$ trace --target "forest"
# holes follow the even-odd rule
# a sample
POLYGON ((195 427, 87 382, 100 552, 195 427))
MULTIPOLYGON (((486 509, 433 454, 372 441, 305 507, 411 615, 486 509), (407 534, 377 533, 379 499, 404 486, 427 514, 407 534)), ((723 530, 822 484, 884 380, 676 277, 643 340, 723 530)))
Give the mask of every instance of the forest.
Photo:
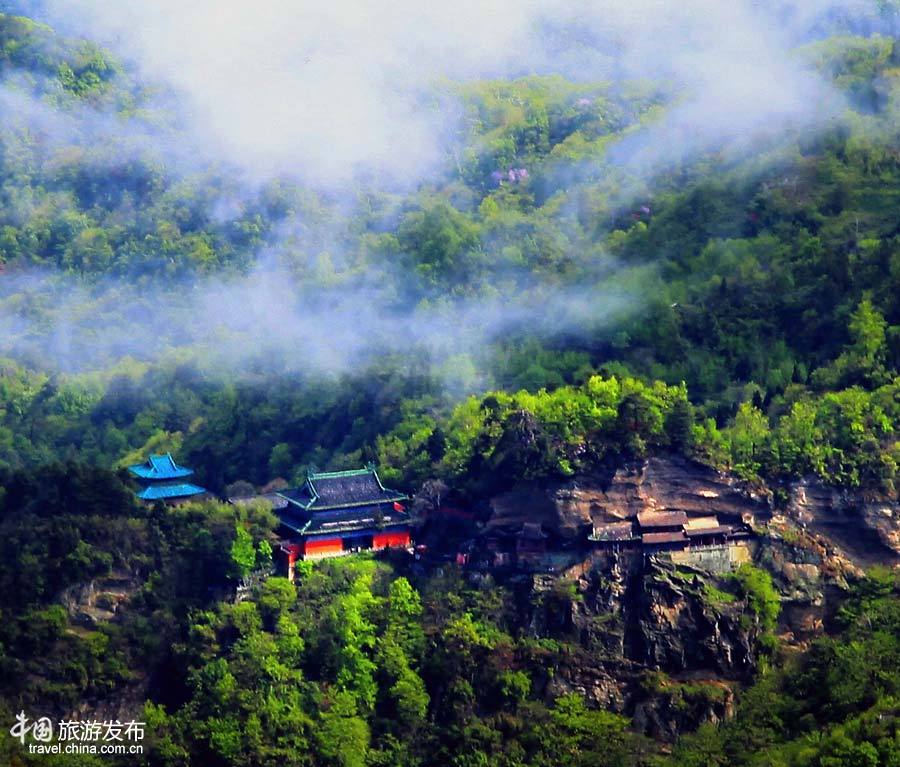
MULTIPOLYGON (((683 456, 771 494, 773 507, 783 506, 789 482, 812 477, 838 492, 897 504, 900 457, 900 225, 900 42, 840 18, 793 48, 792 55, 839 95, 839 108, 821 129, 760 132, 751 151, 700 151, 676 159, 645 177, 616 159, 617 148, 663 122, 682 96, 668 83, 651 79, 576 81, 552 73, 434 83, 431 99, 459 110, 442 169, 405 188, 362 177, 335 193, 286 173, 250 184, 238 165, 205 157, 171 91, 107 48, 19 14, 42 4, 3 3, 0 18, 0 684, 0 722, 25 709, 62 714, 134 694, 150 730, 141 765, 387 765, 476 767, 777 765, 787 767, 890 767, 900 764, 900 579, 886 566, 853 580, 820 636, 799 651, 778 640, 779 598, 766 569, 750 564, 709 588, 706 601, 741 605, 760 663, 741 684, 732 716, 662 744, 638 731, 628 715, 597 708, 577 693, 549 696, 550 678, 573 661, 590 667, 604 652, 562 627, 538 633, 521 624, 515 588, 489 575, 477 582, 448 567, 425 572, 399 555, 300 563, 296 585, 273 573, 277 518, 265 505, 236 506, 213 500, 174 508, 138 504, 124 469, 153 453, 172 452, 214 495, 302 482, 310 468, 346 469, 375 462, 385 483, 415 497, 426 483, 440 482, 471 507, 522 482, 551 483, 656 455, 683 456), (84 583, 123 579, 128 605, 114 621, 74 626, 65 607, 84 583)), ((95 765, 116 763, 112 756, 36 758, 1 739, 0 756, 7 764, 95 765)), ((642 684, 666 688, 685 710, 718 693, 707 686, 658 679, 649 670, 642 684)), ((547 614, 565 614, 582 596, 562 583, 544 597, 547 614)), ((893 4, 873 3, 884 22, 893 4)))
MULTIPOLYGON (((549 702, 536 693, 567 664, 604 657, 562 626, 536 637, 515 622, 515 595, 510 586, 488 578, 475 585, 456 572, 416 573, 402 557, 386 560, 364 556, 303 564, 296 586, 278 576, 259 582, 249 599, 236 603, 224 598, 229 583, 266 564, 274 521, 267 509, 194 503, 174 511, 139 506, 123 481, 107 471, 69 464, 5 476, 2 512, 4 561, 2 597, 2 685, 6 713, 22 706, 58 710, 139 683, 151 696, 144 710, 149 729, 147 764, 443 765, 644 765, 655 767, 776 764, 788 766, 893 765, 898 755, 897 701, 900 663, 900 582, 889 568, 878 568, 851 586, 828 631, 801 654, 782 647, 772 634, 781 606, 766 570, 748 565, 723 581, 709 599, 746 602, 746 619, 767 640, 760 670, 740 698, 733 718, 718 727, 708 724, 682 738, 669 755, 632 729, 627 717, 590 707, 574 692, 549 702), (71 626, 53 594, 113 569, 133 572, 136 589, 122 620, 88 631, 71 626)), ((722 690, 703 684, 667 688, 687 708, 722 690)), ((579 594, 562 586, 545 596, 545 609, 562 614, 579 594)), ((105 764, 110 757, 76 756, 47 762, 60 765, 105 764)), ((30 764, 13 741, 2 741, 11 764, 30 764)), ((645 685, 662 684, 648 671, 645 685)))

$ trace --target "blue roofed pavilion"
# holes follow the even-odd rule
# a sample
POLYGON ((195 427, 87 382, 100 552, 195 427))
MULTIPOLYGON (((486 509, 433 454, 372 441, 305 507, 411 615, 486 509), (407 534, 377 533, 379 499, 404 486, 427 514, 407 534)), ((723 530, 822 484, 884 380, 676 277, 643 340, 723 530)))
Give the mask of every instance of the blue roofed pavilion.
POLYGON ((186 477, 193 474, 193 470, 177 465, 170 453, 162 455, 150 455, 147 461, 141 464, 129 466, 128 470, 139 479, 150 480, 172 480, 186 477))
POLYGON ((145 501, 163 500, 182 499, 206 493, 207 492, 204 488, 188 483, 180 483, 176 484, 156 484, 147 486, 137 493, 137 497, 145 501))
POLYGON ((127 467, 129 471, 141 485, 141 489, 136 493, 137 497, 147 502, 161 501, 166 503, 173 504, 196 498, 207 493, 207 489, 183 480, 193 474, 193 470, 177 464, 169 452, 162 455, 150 455, 146 462, 127 467))

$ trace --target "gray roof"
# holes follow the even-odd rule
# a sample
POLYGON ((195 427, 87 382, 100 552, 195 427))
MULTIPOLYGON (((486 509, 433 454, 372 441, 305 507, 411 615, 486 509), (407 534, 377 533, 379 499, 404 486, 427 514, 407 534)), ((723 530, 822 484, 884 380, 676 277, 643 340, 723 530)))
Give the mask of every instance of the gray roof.
POLYGON ((638 513, 637 517, 639 525, 642 529, 653 528, 678 527, 685 525, 689 519, 684 512, 657 512, 649 511, 638 513))
POLYGON ((400 492, 384 488, 374 468, 368 467, 364 469, 334 472, 310 472, 305 483, 301 487, 289 490, 279 491, 278 494, 292 504, 308 511, 313 511, 352 507, 406 500, 407 496, 400 492))
POLYGON ((684 530, 689 537, 697 537, 709 535, 730 535, 735 529, 730 525, 719 525, 714 527, 688 529, 684 530))
POLYGON ((590 537, 591 540, 612 542, 633 540, 635 537, 632 521, 622 521, 618 522, 594 525, 593 533, 590 537))
POLYGON ((286 507, 288 503, 287 499, 275 492, 259 494, 248 496, 240 496, 230 497, 227 499, 229 503, 239 506, 245 506, 255 502, 263 501, 271 504, 272 508, 276 510, 286 507))

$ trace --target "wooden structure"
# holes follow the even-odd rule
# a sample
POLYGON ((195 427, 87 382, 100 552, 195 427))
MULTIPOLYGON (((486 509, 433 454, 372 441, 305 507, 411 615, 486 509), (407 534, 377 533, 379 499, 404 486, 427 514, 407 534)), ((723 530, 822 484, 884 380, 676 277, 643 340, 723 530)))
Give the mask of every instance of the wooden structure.
POLYGON ((404 506, 408 496, 383 486, 374 467, 370 465, 363 469, 333 472, 310 471, 304 484, 296 489, 278 491, 277 495, 286 501, 286 506, 276 510, 285 540, 282 546, 291 560, 330 557, 369 549, 410 548, 410 517, 404 506))
POLYGON ((547 534, 543 532, 542 527, 539 523, 524 523, 522 527, 515 535, 515 549, 516 563, 520 566, 533 566, 541 562, 547 550, 547 534))
POLYGON ((687 515, 682 512, 642 512, 637 515, 638 525, 642 547, 645 553, 654 553, 659 551, 678 550, 685 548, 689 542, 684 528, 688 521, 687 515))
POLYGON ((633 548, 641 540, 634 529, 633 520, 616 521, 594 525, 593 532, 588 539, 602 548, 616 552, 633 548))
POLYGON ((715 546, 726 546, 750 535, 745 525, 720 524, 718 516, 689 517, 683 512, 662 512, 650 511, 639 513, 634 519, 597 524, 588 539, 599 548, 614 551, 640 546, 644 554, 685 551, 715 546))

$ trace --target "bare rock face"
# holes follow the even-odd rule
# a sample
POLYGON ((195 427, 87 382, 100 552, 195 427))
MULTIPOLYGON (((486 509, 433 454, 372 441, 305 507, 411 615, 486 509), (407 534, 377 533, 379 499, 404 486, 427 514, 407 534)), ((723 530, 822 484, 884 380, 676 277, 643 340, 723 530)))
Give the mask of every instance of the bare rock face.
POLYGON ((59 600, 65 608, 73 625, 91 629, 103 623, 113 620, 137 589, 138 584, 129 573, 114 571, 108 575, 82 584, 77 584, 68 588, 60 594, 59 600))
POLYGON ((742 599, 711 596, 709 587, 723 584, 717 575, 653 560, 596 567, 574 583, 547 576, 534 576, 520 604, 527 605, 527 630, 537 636, 550 636, 566 642, 567 651, 547 680, 545 693, 551 697, 574 690, 602 707, 634 717, 639 728, 655 738, 670 739, 705 722, 716 722, 729 716, 733 705, 733 686, 751 679, 756 668, 760 630, 742 599))
POLYGON ((595 659, 571 657, 569 663, 560 667, 548 681, 544 691, 547 699, 553 699, 565 694, 575 692, 598 706, 615 713, 627 714, 629 709, 629 684, 623 682, 624 677, 635 677, 635 672, 627 662, 615 669, 609 664, 597 663, 595 659))
POLYGON ((692 576, 676 576, 673 570, 655 566, 645 574, 639 609, 639 634, 644 664, 650 669, 676 674, 701 671, 727 679, 745 679, 751 676, 756 667, 754 643, 759 633, 754 625, 743 620, 745 605, 741 603, 714 604, 703 591, 709 577, 698 571, 692 576))
POLYGON ((578 476, 564 483, 548 484, 524 483, 491 499, 492 514, 487 527, 519 527, 525 522, 538 522, 564 539, 573 539, 594 524, 629 519, 644 511, 682 511, 691 516, 718 514, 736 520, 751 522, 768 514, 768 497, 754 493, 730 476, 679 456, 661 456, 622 465, 609 474, 595 473, 578 476))
POLYGON ((681 733, 694 730, 698 726, 705 723, 716 724, 731 717, 734 709, 734 691, 732 686, 718 679, 706 679, 701 676, 684 683, 674 680, 658 680, 651 678, 643 684, 649 695, 636 703, 632 716, 635 726, 643 732, 658 740, 675 741, 681 733), (649 686, 654 683, 659 685, 654 689, 649 686))
MULTIPOLYGON (((595 488, 591 498, 590 515, 595 522, 605 522, 631 518, 644 511, 664 511, 683 512, 691 516, 701 516, 719 513, 751 521, 759 514, 766 514, 768 506, 766 497, 755 495, 733 477, 679 456, 650 457, 642 463, 626 465, 616 471, 606 488, 595 488)), ((582 489, 582 495, 590 495, 582 489)))
POLYGON ((861 493, 842 490, 828 486, 817 479, 804 479, 790 486, 790 498, 787 510, 788 516, 803 529, 830 540, 851 560, 859 566, 866 567, 876 564, 897 564, 900 560, 900 505, 896 500, 867 496, 861 493))

